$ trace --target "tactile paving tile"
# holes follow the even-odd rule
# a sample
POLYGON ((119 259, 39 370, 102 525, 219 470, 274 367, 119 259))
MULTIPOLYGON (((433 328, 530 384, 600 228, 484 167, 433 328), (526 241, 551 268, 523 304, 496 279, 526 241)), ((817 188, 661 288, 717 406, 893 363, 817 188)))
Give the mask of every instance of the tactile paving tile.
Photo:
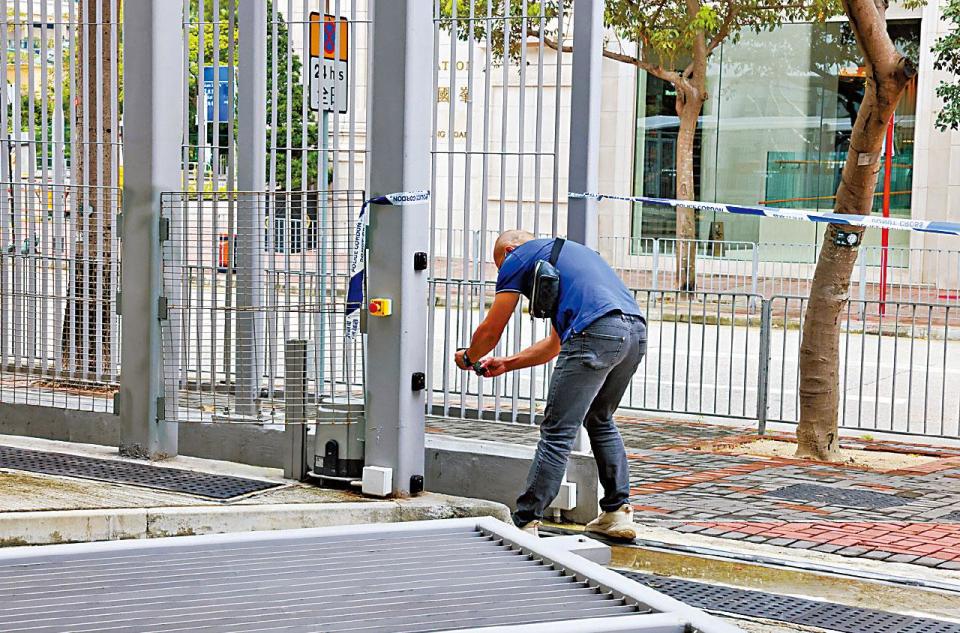
POLYGON ((787 500, 803 502, 819 502, 827 505, 868 509, 880 509, 898 506, 908 503, 909 499, 894 495, 852 488, 842 488, 810 484, 796 484, 768 492, 767 495, 787 500))
POLYGON ((155 489, 189 494, 223 500, 276 487, 278 483, 157 466, 149 463, 102 459, 73 455, 0 446, 0 468, 4 468, 58 476, 66 476, 145 487, 155 489))
POLYGON ((813 626, 841 633, 960 633, 960 624, 881 611, 847 606, 820 601, 728 587, 633 572, 619 571, 623 575, 691 606, 709 611, 761 618, 800 625, 813 626))

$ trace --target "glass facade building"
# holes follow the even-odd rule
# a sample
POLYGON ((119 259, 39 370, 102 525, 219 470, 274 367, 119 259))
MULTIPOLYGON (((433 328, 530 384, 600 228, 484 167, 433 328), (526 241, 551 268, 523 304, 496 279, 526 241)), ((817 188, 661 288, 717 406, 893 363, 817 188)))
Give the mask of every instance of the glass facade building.
MULTIPOLYGON (((747 32, 735 43, 726 42, 711 57, 707 81, 709 96, 702 113, 696 139, 694 161, 696 193, 699 200, 810 210, 831 210, 853 127, 863 95, 865 81, 856 42, 846 22, 787 24, 772 32, 747 32)), ((677 120, 674 108, 675 96, 670 85, 645 73, 639 73, 634 191, 639 195, 674 197, 677 120)), ((812 224, 702 212, 698 214, 698 239, 810 245, 814 248, 823 231, 812 224)), ((890 215, 910 218, 917 87, 917 79, 909 86, 894 117, 894 150, 890 180, 890 215)), ((637 204, 633 211, 632 233, 635 238, 669 238, 675 236, 674 210, 637 204)), ((890 21, 889 30, 901 51, 917 60, 920 37, 920 20, 890 21)), ((873 211, 881 212, 884 174, 881 168, 873 211)), ((907 245, 909 234, 891 231, 890 245, 907 245)), ((879 232, 871 232, 867 241, 879 241, 879 232)), ((793 259, 797 249, 783 249, 793 259)), ((809 248, 811 261, 817 249, 809 248)), ((775 257, 776 249, 766 249, 775 257)))

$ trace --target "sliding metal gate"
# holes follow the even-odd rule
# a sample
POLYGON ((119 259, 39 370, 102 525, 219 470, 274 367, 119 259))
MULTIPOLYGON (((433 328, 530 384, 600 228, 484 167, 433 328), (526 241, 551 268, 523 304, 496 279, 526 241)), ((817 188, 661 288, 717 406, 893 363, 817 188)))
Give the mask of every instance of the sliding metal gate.
POLYGON ((6 632, 57 633, 88 631, 347 631, 351 632, 506 631, 681 633, 737 633, 740 629, 656 592, 555 545, 490 518, 252 533, 0 550, 0 619, 6 632))

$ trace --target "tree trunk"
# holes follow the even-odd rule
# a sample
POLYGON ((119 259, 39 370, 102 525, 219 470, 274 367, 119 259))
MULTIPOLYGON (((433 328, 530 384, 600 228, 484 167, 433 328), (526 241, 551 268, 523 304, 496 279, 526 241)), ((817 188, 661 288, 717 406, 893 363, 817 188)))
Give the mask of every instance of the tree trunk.
MULTIPOLYGON (((694 146, 696 130, 703 103, 691 90, 685 99, 681 99, 681 91, 678 87, 677 110, 679 125, 675 159, 676 169, 676 186, 675 197, 679 200, 695 200, 694 171, 694 146)), ((694 208, 678 207, 676 213, 676 257, 678 288, 681 292, 692 292, 696 290, 696 215, 694 208)))
POLYGON ((87 381, 100 381, 110 366, 112 347, 112 275, 113 259, 112 244, 113 216, 119 205, 118 183, 114 181, 112 170, 112 132, 116 124, 111 103, 117 51, 111 48, 111 30, 115 21, 109 0, 82 0, 79 9, 80 22, 76 39, 78 76, 74 85, 77 116, 74 133, 80 135, 79 150, 73 161, 71 194, 77 199, 75 251, 61 338, 61 355, 62 367, 66 376, 87 381))
MULTIPOLYGON (((836 459, 838 445, 839 373, 839 321, 849 298, 849 283, 859 249, 835 244, 839 226, 829 225, 825 231, 824 243, 816 267, 804 320, 800 353, 800 419, 797 433, 798 443, 797 456, 828 460, 836 459)), ((850 145, 835 203, 836 213, 868 215, 871 211, 880 165, 881 151, 887 125, 907 84, 917 71, 912 63, 897 52, 886 30, 885 7, 879 0, 844 0, 844 6, 866 63, 867 74, 865 95, 852 131, 850 145)), ((863 229, 844 229, 862 237, 863 229)))

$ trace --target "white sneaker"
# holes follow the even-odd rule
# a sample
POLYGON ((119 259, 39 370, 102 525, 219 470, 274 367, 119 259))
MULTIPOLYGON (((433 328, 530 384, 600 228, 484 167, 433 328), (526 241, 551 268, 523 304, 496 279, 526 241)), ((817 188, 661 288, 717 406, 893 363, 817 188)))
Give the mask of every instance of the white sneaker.
POLYGON ((538 528, 543 523, 538 520, 534 520, 524 525, 521 529, 525 532, 539 538, 538 528))
POLYGON ((611 538, 626 540, 634 540, 637 536, 636 526, 633 521, 633 508, 628 504, 624 504, 618 510, 611 512, 603 512, 594 520, 587 524, 585 531, 601 534, 611 538))

